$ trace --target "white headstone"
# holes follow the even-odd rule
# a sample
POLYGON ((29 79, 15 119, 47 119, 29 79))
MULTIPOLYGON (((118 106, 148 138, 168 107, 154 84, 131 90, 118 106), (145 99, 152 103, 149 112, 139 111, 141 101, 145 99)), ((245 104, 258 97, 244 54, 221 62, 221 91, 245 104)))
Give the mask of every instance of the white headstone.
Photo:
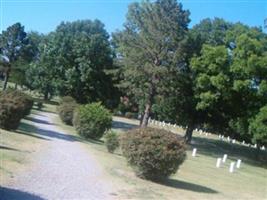
POLYGON ((207 136, 208 136, 208 133, 204 134, 207 136))
POLYGON ((239 170, 241 163, 241 159, 238 159, 237 161, 236 168, 238 168, 239 170))
POLYGON ((224 136, 222 136, 222 139, 224 139, 224 136))
POLYGON ((229 170, 230 173, 233 173, 234 171, 235 162, 231 162, 229 170))
POLYGON ((245 141, 243 140, 242 144, 245 145, 245 141))
POLYGON ((224 154, 222 162, 225 163, 227 158, 227 154, 224 154))
POLYGON ((236 140, 234 139, 233 138, 232 143, 235 144, 236 140))
POLYGON ((227 140, 230 141, 230 137, 228 135, 227 140))
POLYGON ((221 164, 221 160, 223 160, 221 158, 217 158, 216 167, 219 168, 221 164))
POLYGON ((257 148, 257 144, 256 145, 255 143, 254 148, 257 148))
POLYGON ((197 150, 198 149, 194 148, 192 154, 193 157, 197 156, 196 155, 197 150))
POLYGON ((265 150, 265 146, 263 146, 262 145, 261 150, 265 150))

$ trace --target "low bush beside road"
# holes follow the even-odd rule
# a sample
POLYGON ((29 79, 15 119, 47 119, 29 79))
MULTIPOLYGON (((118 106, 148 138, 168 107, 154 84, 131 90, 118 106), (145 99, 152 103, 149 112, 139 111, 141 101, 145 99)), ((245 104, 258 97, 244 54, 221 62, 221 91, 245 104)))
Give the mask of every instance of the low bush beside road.
POLYGON ((100 139, 103 135, 105 131, 111 128, 112 120, 112 116, 110 112, 105 107, 100 104, 102 103, 90 103, 92 104, 83 105, 79 106, 75 111, 73 121, 75 128, 80 135, 86 138, 96 139, 100 139))

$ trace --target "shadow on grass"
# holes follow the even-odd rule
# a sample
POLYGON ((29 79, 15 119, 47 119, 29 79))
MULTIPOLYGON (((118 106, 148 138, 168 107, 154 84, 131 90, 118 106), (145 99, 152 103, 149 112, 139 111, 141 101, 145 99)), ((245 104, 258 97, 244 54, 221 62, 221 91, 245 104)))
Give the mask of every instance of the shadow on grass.
POLYGON ((223 155, 224 154, 228 154, 229 159, 237 159, 237 158, 242 160, 246 163, 248 163, 255 166, 267 168, 267 153, 266 151, 262 151, 258 152, 257 149, 252 148, 245 146, 241 146, 243 145, 229 143, 229 142, 212 139, 206 138, 194 137, 194 142, 196 142, 190 146, 193 148, 197 148, 200 155, 202 154, 205 155, 215 158, 222 157, 223 155), (255 159, 259 156, 260 159, 255 159))
POLYGON ((53 124, 45 120, 38 119, 31 117, 28 116, 23 119, 25 119, 33 122, 38 123, 49 125, 51 125, 53 124))
POLYGON ((187 190, 195 192, 204 193, 212 193, 214 194, 219 192, 217 191, 207 187, 196 184, 183 181, 173 179, 169 179, 162 182, 160 182, 158 183, 166 186, 175 188, 180 189, 187 190))
POLYGON ((0 185, 0 199, 3 200, 44 200, 44 199, 38 196, 31 194, 27 192, 22 191, 10 188, 2 187, 0 185))
POLYGON ((18 151, 20 150, 13 148, 0 145, 0 151, 1 149, 5 150, 18 151))
POLYGON ((125 131, 127 131, 131 129, 138 128, 139 126, 132 124, 120 121, 112 121, 112 128, 117 129, 121 129, 125 131))

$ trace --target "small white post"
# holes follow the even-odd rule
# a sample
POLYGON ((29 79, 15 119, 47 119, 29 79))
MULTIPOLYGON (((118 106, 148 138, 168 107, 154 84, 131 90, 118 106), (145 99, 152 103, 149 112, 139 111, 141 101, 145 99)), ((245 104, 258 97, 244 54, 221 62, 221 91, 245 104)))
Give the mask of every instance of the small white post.
POLYGON ((232 143, 235 144, 236 140, 234 139, 233 138, 232 143))
POLYGON ((245 145, 245 141, 243 140, 242 144, 245 145))
POLYGON ((225 163, 227 158, 227 154, 224 154, 222 162, 225 163))
POLYGON ((256 145, 255 143, 254 148, 257 148, 257 144, 256 145))
POLYGON ((265 150, 265 146, 263 146, 262 145, 261 150, 265 150))
POLYGON ((228 135, 227 140, 230 141, 230 137, 228 135))
POLYGON ((241 163, 241 159, 238 159, 237 161, 236 168, 238 168, 239 170, 241 163))
POLYGON ((206 136, 208 136, 208 133, 205 133, 206 136))
POLYGON ((233 173, 234 171, 235 162, 231 162, 229 170, 230 173, 233 173))
POLYGON ((198 149, 194 148, 192 154, 193 157, 197 156, 196 155, 197 150, 198 149))
POLYGON ((223 160, 221 158, 217 158, 216 167, 219 168, 221 164, 221 160, 223 160))

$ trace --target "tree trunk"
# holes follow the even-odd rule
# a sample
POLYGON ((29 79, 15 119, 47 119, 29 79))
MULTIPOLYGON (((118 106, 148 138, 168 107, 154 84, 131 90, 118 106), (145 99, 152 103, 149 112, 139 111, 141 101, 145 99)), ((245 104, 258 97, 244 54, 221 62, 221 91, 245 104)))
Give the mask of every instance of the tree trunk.
POLYGON ((7 72, 6 71, 5 76, 3 88, 3 90, 6 90, 7 89, 7 85, 9 78, 9 73, 7 72))
POLYGON ((150 85, 150 89, 148 97, 146 104, 145 109, 143 116, 142 122, 141 125, 142 128, 146 127, 148 125, 148 121, 150 116, 151 110, 152 105, 155 94, 155 84, 154 86, 153 81, 150 85))
POLYGON ((44 99, 45 101, 48 100, 48 95, 49 95, 48 91, 45 91, 44 95, 44 99))
POLYGON ((142 112, 141 115, 139 125, 140 127, 142 124, 142 123, 144 115, 142 112))
POLYGON ((142 128, 147 126, 148 124, 148 120, 150 115, 151 107, 151 102, 148 102, 146 105, 145 111, 143 117, 141 125, 142 128))
POLYGON ((186 143, 190 143, 191 141, 194 128, 194 123, 189 123, 189 124, 186 130, 185 136, 184 136, 186 143))

